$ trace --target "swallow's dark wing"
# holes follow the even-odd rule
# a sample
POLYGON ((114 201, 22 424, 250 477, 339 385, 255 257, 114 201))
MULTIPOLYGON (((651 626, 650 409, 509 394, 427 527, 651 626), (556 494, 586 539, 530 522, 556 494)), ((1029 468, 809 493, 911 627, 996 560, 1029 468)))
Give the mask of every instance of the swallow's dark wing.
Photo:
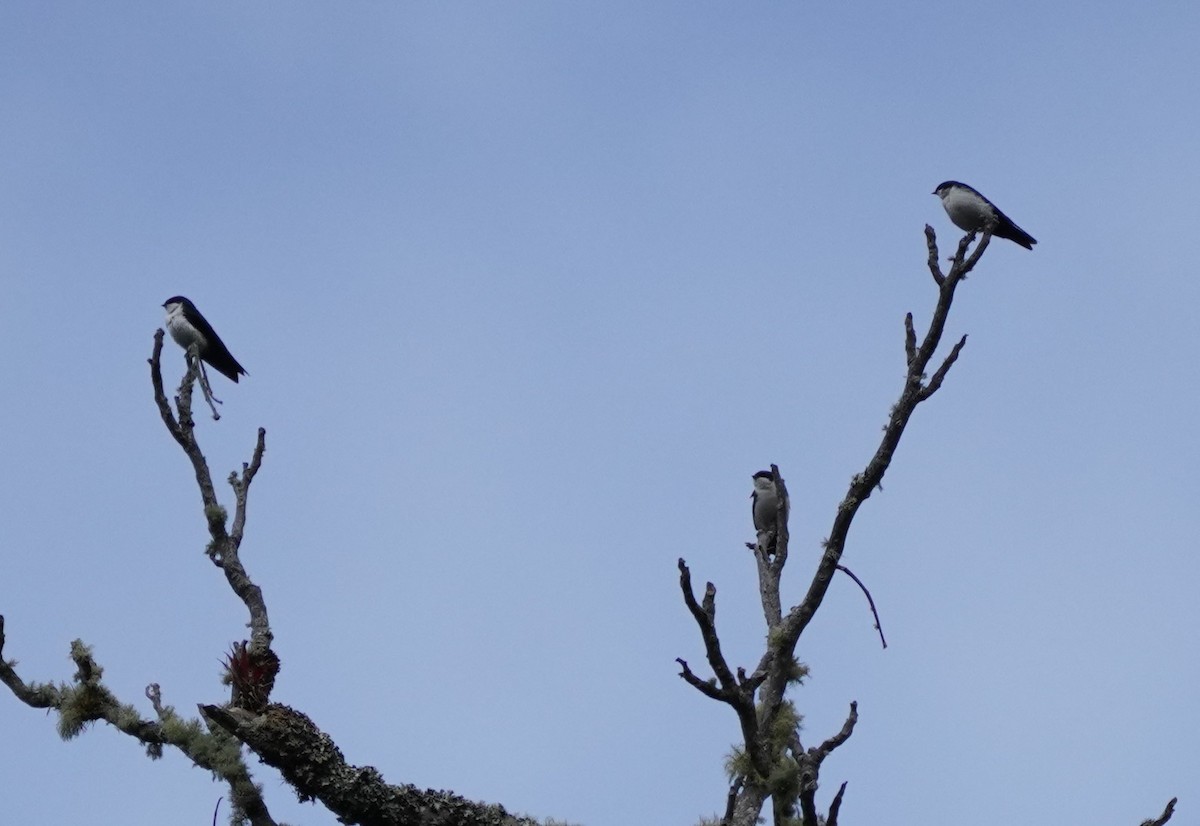
POLYGON ((202 334, 206 342, 206 346, 200 354, 202 359, 233 382, 238 383, 238 375, 249 375, 232 355, 222 340, 200 312, 189 302, 183 306, 184 317, 202 334))
POLYGON ((1013 241, 1023 247, 1031 250, 1033 245, 1037 243, 1036 239, 1019 227, 1000 210, 993 205, 997 216, 997 225, 994 234, 998 237, 1013 241))

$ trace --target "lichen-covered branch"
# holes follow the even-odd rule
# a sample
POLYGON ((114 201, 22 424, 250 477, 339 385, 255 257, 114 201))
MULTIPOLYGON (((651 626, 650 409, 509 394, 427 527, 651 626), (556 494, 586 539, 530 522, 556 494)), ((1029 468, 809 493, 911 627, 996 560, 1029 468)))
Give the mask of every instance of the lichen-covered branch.
POLYGON ((143 744, 151 758, 161 757, 164 745, 176 748, 196 765, 209 771, 230 785, 233 807, 254 826, 277 826, 243 760, 238 742, 223 731, 207 733, 197 720, 184 720, 170 707, 162 704, 158 685, 147 688, 147 695, 155 709, 158 721, 144 719, 132 705, 121 703, 102 682, 103 669, 95 660, 91 649, 79 640, 72 642, 70 654, 77 667, 71 683, 27 683, 16 673, 13 662, 3 659, 3 617, 0 617, 0 679, 20 701, 34 708, 51 709, 58 713, 58 732, 65 739, 74 738, 94 722, 104 722, 143 744))
POLYGON ((272 704, 260 715, 242 709, 202 705, 200 711, 212 726, 223 729, 250 748, 263 762, 278 769, 302 801, 319 800, 344 823, 377 826, 537 826, 537 821, 508 813, 502 806, 477 803, 447 791, 421 790, 411 785, 396 786, 387 784, 377 770, 369 766, 360 767, 349 764, 333 741, 305 715, 284 705, 272 704))

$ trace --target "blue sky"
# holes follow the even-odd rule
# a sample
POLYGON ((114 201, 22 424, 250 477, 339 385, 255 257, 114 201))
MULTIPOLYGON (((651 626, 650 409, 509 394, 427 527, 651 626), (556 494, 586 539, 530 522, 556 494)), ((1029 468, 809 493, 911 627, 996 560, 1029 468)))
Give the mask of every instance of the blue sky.
MULTIPOLYGON (((1197 452, 1195 200, 1199 7, 1170 1, 1143 12, 1122 3, 760 3, 6 3, 0 11, 0 346, 4 650, 27 680, 70 679, 70 640, 92 643, 111 689, 149 714, 147 682, 183 711, 224 698, 217 661, 245 633, 243 609, 204 557, 204 521, 186 460, 158 421, 145 365, 167 296, 192 297, 251 375, 236 387, 215 378, 225 415, 197 429, 218 478, 249 458, 257 426, 267 427, 267 460, 253 487, 243 560, 266 595, 283 669, 273 698, 307 712, 354 761, 388 777, 592 826, 692 823, 724 805, 723 757, 738 734, 734 716, 679 680, 675 656, 701 667, 704 649, 678 594, 676 558, 718 586, 718 621, 731 661, 752 667, 764 643, 748 540, 750 475, 776 461, 793 492, 792 554, 783 596, 802 595, 847 482, 872 453, 903 378, 903 313, 927 320, 934 298, 921 228, 931 222, 947 249, 959 238, 930 190, 948 177, 972 183, 1040 241, 1033 253, 998 241, 960 292, 947 335, 971 337, 942 391, 916 414, 883 488, 858 515, 844 561, 872 588, 891 647, 881 652, 860 592, 837 581, 798 649, 813 675, 796 697, 811 742, 831 734, 857 699, 859 728, 823 771, 822 802, 847 780, 844 823, 1073 822, 1134 826, 1178 794, 1184 821, 1196 803, 1197 452)), ((0 697, 5 814, 11 823, 205 823, 222 788, 174 753, 152 764, 133 741, 103 727, 63 744, 44 715, 0 697)), ((336 822, 257 766, 275 818, 312 826, 336 822)), ((170 348, 168 381, 178 382, 183 356, 170 348)))

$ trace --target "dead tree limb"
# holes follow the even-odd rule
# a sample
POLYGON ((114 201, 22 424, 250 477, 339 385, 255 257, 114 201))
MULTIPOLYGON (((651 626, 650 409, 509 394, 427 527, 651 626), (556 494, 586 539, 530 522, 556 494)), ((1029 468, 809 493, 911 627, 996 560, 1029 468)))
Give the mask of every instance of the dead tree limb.
MULTIPOLYGON (((855 703, 842 731, 807 752, 800 747, 798 733, 784 729, 799 726, 799 717, 784 698, 789 684, 798 681, 806 669, 794 657, 798 641, 822 603, 843 554, 853 520, 863 502, 880 486, 914 410, 938 391, 966 344, 966 336, 961 337, 929 377, 929 366, 940 346, 956 289, 976 265, 991 241, 991 228, 986 229, 973 251, 974 232, 961 239, 947 273, 941 270, 934 229, 926 225, 927 264, 937 289, 937 298, 925 335, 918 337, 911 312, 904 319, 905 379, 899 398, 892 408, 880 443, 862 472, 855 475, 835 514, 831 530, 804 598, 784 614, 780 605, 779 582, 788 557, 788 509, 784 483, 776 465, 771 466, 780 501, 772 554, 764 553, 761 541, 754 548, 764 615, 768 629, 768 646, 753 673, 754 686, 737 683, 721 651, 715 623, 715 587, 708 583, 704 604, 698 604, 691 590, 690 575, 682 558, 679 562, 684 599, 697 622, 715 678, 706 681, 692 673, 681 658, 682 677, 707 696, 733 705, 742 724, 743 744, 734 750, 747 756, 747 765, 739 767, 742 782, 727 820, 734 826, 751 826, 759 819, 764 802, 772 796, 775 820, 791 818, 795 805, 799 806, 804 826, 817 826, 819 820, 815 799, 820 763, 851 735, 858 715, 855 703), (753 708, 753 723, 746 709, 753 708)), ((859 580, 847 571, 867 594, 885 648, 886 645, 873 599, 859 580)), ((835 822, 845 786, 830 806, 830 816, 835 822)))
POLYGON ((882 648, 886 649, 887 645, 881 625, 881 621, 872 596, 870 592, 860 578, 856 575, 846 566, 839 564, 836 568, 851 578, 860 588, 866 597, 874 618, 874 628, 878 631, 881 641, 882 648))
MULTIPOLYGON (((0 679, 20 701, 34 707, 58 710, 60 734, 72 737, 99 719, 143 743, 151 757, 161 756, 164 746, 175 747, 200 767, 210 770, 230 786, 233 821, 247 820, 254 826, 276 826, 243 760, 243 744, 267 764, 276 767, 304 800, 320 800, 344 822, 382 826, 536 826, 536 820, 509 815, 501 806, 472 802, 453 794, 386 784, 375 768, 349 766, 334 743, 302 713, 269 701, 280 662, 271 648, 273 638, 263 593, 247 572, 239 554, 246 527, 249 489, 263 462, 266 431, 260 428, 250 460, 227 478, 235 501, 232 521, 227 529, 228 512, 218 499, 209 466, 196 438, 192 406, 199 361, 189 358, 187 371, 172 401, 167 398, 161 374, 162 330, 157 330, 149 363, 155 404, 168 431, 189 460, 198 486, 209 536, 206 553, 248 610, 251 641, 234 643, 227 660, 232 699, 223 705, 200 704, 201 719, 184 720, 164 701, 158 684, 150 684, 144 692, 158 720, 144 720, 132 706, 120 703, 101 682, 102 671, 89 648, 77 639, 70 650, 78 668, 72 684, 28 684, 16 674, 15 663, 0 659, 0 679)), ((4 645, 4 625, 0 616, 0 655, 4 645)), ((706 610, 713 611, 712 598, 706 598, 706 610)))
POLYGON ((1177 798, 1172 798, 1166 805, 1163 812, 1158 818, 1145 820, 1140 826, 1163 826, 1169 821, 1173 814, 1177 802, 1177 798))
POLYGON ((222 569, 231 588, 245 605, 250 616, 249 624, 251 631, 250 649, 252 656, 267 662, 275 656, 269 647, 273 639, 264 598, 260 588, 253 583, 240 560, 239 551, 244 536, 249 488, 261 465, 265 447, 265 429, 259 428, 250 463, 243 463, 241 474, 229 473, 228 482, 235 494, 235 509, 231 529, 226 528, 227 511, 218 500, 207 461, 197 441, 191 407, 194 387, 199 375, 197 365, 199 360, 189 358, 187 371, 174 398, 174 411, 165 395, 161 372, 161 356, 164 334, 160 328, 155 334, 152 355, 149 361, 155 402, 167 430, 181 447, 192 466, 200 492, 210 538, 206 551, 213 564, 222 569))

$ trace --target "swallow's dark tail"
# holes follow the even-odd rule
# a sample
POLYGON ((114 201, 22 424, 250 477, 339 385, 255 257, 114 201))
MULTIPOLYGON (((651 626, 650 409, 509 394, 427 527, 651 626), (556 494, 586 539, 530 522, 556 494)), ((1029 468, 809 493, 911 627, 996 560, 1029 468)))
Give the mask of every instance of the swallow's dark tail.
POLYGON ((248 375, 244 369, 229 353, 216 354, 216 357, 205 357, 204 361, 208 362, 212 367, 237 384, 239 375, 248 375))
POLYGON ((1027 249, 1032 250, 1033 245, 1037 243, 1036 239, 1013 223, 1010 221, 1002 222, 995 230, 995 236, 1012 241, 1027 249))

